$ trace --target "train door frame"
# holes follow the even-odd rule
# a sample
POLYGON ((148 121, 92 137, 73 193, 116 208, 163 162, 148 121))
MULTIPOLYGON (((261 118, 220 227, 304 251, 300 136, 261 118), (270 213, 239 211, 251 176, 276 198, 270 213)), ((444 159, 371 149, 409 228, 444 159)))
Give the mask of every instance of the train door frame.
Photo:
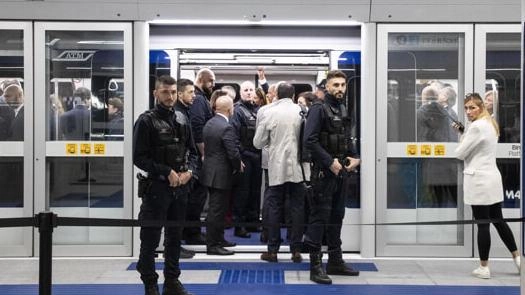
MULTIPOLYGON (((34 213, 33 195, 35 191, 33 185, 34 178, 33 167, 33 155, 34 157, 32 132, 33 126, 34 95, 33 88, 33 27, 31 22, 0 22, 0 30, 9 30, 22 31, 23 35, 22 40, 13 40, 13 42, 23 42, 23 71, 24 113, 24 141, 7 141, 1 142, 0 157, 23 157, 23 208, 13 207, 1 208, 0 211, 3 218, 11 217, 15 218, 22 217, 32 217, 34 213)), ((34 229, 30 227, 16 227, 18 228, 1 229, 3 240, 13 242, 0 245, 0 256, 6 257, 11 256, 33 256, 33 235, 34 229)))
MULTIPOLYGON (((464 47, 464 54, 458 56, 458 80, 463 75, 463 81, 459 84, 458 97, 464 92, 470 92, 473 87, 473 47, 474 43, 473 34, 473 25, 463 24, 381 24, 377 29, 377 120, 377 155, 376 178, 377 206, 376 217, 376 223, 426 221, 435 220, 427 214, 439 214, 424 208, 421 213, 426 216, 420 216, 416 208, 414 213, 408 209, 399 208, 395 211, 390 212, 392 216, 388 217, 387 193, 388 160, 398 158, 403 159, 440 158, 454 158, 453 152, 458 143, 438 143, 443 146, 446 152, 443 156, 437 156, 433 153, 429 156, 423 156, 419 154, 411 155, 408 151, 409 147, 414 146, 419 150, 422 144, 433 145, 434 143, 402 142, 389 142, 387 135, 387 120, 388 76, 389 33, 429 33, 433 34, 450 33, 464 34, 464 44, 461 44, 461 37, 457 42, 458 48, 464 47)), ((467 257, 472 256, 472 225, 464 225, 458 233, 457 244, 449 245, 444 244, 440 245, 418 241, 432 240, 424 234, 433 228, 422 226, 411 225, 412 235, 403 232, 402 226, 390 226, 391 232, 386 231, 387 226, 379 226, 376 230, 376 250, 377 256, 467 257), (408 239, 416 241, 415 243, 403 242, 408 239)), ((457 210, 454 214, 463 219, 471 219, 470 207, 463 206, 459 188, 457 202, 457 210)), ((422 48, 433 48, 431 43, 424 44, 415 39, 408 41, 414 43, 402 43, 408 46, 431 46, 422 48)), ((448 45, 440 44, 444 47, 448 45)))
MULTIPOLYGON (((262 50, 296 50, 300 49, 309 50, 346 51, 361 51, 361 40, 362 36, 361 25, 351 25, 359 30, 356 39, 355 28, 343 27, 308 27, 292 26, 288 27, 282 26, 196 26, 151 24, 149 28, 151 50, 161 50, 182 48, 195 49, 211 49, 222 50, 249 49, 256 48, 262 50), (280 30, 289 35, 277 34, 276 30, 280 30), (294 35, 295 31, 299 34, 294 35), (198 38, 203 36, 207 38, 198 38)), ((342 245, 345 251, 359 252, 363 246, 358 242, 353 241, 356 236, 361 237, 362 235, 360 227, 349 226, 348 229, 357 229, 357 231, 347 235, 352 248, 342 245)), ((360 210, 374 210, 374 208, 362 208, 360 210)), ((363 247, 372 247, 368 244, 363 247)))
MULTIPOLYGON (((476 43, 474 55, 474 65, 475 69, 474 74, 474 91, 483 95, 486 91, 485 87, 487 68, 487 34, 522 34, 520 24, 475 24, 475 43, 476 43)), ((497 159, 519 159, 521 155, 515 151, 521 149, 521 143, 506 143, 498 142, 497 155, 497 159)), ((491 257, 508 257, 508 250, 500 239, 492 239, 491 252, 491 257)), ((503 213, 504 218, 521 218, 521 208, 505 208, 504 204, 503 213)), ((518 245, 522 242, 521 235, 520 223, 509 223, 518 245)), ((504 197, 507 198, 507 191, 504 171, 501 171, 504 178, 504 187, 505 193, 504 197)), ((478 256, 477 245, 477 240, 474 238, 474 250, 475 256, 478 256)), ((497 237, 498 235, 494 227, 491 227, 491 236, 497 237)), ((474 237, 477 232, 477 228, 474 228, 474 237)), ((503 124, 500 129, 504 128, 503 124)), ((521 46, 517 50, 521 50, 521 46)))
MULTIPOLYGON (((49 176, 46 164, 48 158, 57 157, 67 158, 102 157, 123 158, 123 197, 122 218, 132 218, 133 214, 132 185, 133 181, 132 166, 132 138, 133 90, 133 58, 132 27, 131 23, 75 22, 34 22, 35 58, 35 89, 38 94, 35 99, 35 109, 43 111, 35 112, 35 146, 39 147, 35 149, 35 175, 43 175, 35 179, 34 186, 35 192, 47 192, 42 195, 35 196, 35 211, 49 210, 49 203, 47 185, 49 176), (124 74, 126 101, 130 103, 124 103, 124 114, 130 114, 124 116, 124 141, 98 141, 105 147, 96 154, 77 152, 69 155, 66 151, 68 144, 80 147, 83 143, 95 148, 93 140, 82 140, 50 141, 46 139, 46 109, 47 91, 49 81, 46 75, 48 58, 46 54, 46 33, 49 31, 85 32, 89 31, 122 32, 124 56, 124 74)), ((119 228, 121 235, 122 243, 106 244, 102 241, 85 244, 76 242, 58 244, 54 245, 54 252, 56 256, 128 256, 132 255, 132 228, 119 228)), ((96 240, 103 236, 106 231, 93 231, 94 228, 87 227, 89 234, 97 235, 96 240)), ((94 44, 107 44, 102 41, 88 40, 94 44)), ((39 247, 38 239, 35 235, 35 250, 39 247)), ((88 212, 88 217, 97 217, 92 215, 88 212)), ((91 214, 100 214, 96 212, 91 214)))

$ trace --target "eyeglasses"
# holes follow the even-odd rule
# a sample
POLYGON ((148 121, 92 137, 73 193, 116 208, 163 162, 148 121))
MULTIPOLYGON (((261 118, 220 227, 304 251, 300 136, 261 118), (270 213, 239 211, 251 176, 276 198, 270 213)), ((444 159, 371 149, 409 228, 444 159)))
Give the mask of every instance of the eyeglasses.
POLYGON ((476 92, 471 92, 473 93, 467 93, 465 96, 465 98, 477 98, 481 99, 481 98, 480 94, 476 92))

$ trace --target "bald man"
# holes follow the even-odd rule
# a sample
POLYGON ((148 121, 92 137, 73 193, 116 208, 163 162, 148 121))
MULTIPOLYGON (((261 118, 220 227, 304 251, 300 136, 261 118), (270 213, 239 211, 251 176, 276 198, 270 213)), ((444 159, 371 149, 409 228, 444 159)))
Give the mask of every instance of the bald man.
POLYGON ((234 255, 233 251, 225 249, 225 245, 233 245, 224 239, 224 220, 228 205, 229 196, 231 191, 233 174, 241 170, 241 158, 237 144, 237 140, 232 127, 229 123, 230 118, 233 113, 233 101, 229 96, 224 95, 217 98, 216 103, 216 115, 207 122, 203 129, 204 153, 204 158, 202 170, 200 178, 201 183, 209 188, 209 204, 207 220, 206 241, 208 255, 234 255))
POLYGON ((14 111, 14 117, 11 123, 10 130, 10 134, 9 141, 24 141, 24 102, 23 91, 21 87, 17 84, 11 84, 4 89, 4 97, 5 101, 14 111))
MULTIPOLYGON (((241 101, 236 104, 232 121, 235 133, 240 143, 240 149, 242 161, 246 167, 241 175, 239 183, 234 192, 233 209, 233 218, 235 223, 260 223, 259 216, 262 172, 261 165, 261 150, 254 147, 253 143, 256 127, 257 113, 259 108, 255 103, 255 85, 250 81, 244 81, 240 87, 240 91, 241 101)), ((246 227, 235 226, 234 235, 243 238, 247 238, 251 237, 250 232, 260 231, 260 228, 256 226, 244 228, 246 227)))

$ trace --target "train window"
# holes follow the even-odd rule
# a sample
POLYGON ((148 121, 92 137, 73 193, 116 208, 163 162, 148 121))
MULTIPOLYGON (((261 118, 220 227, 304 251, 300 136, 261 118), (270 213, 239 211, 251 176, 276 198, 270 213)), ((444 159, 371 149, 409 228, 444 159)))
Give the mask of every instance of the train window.
POLYGON ((520 48, 521 37, 519 33, 488 33, 486 38, 487 42, 486 63, 486 78, 484 99, 488 110, 498 122, 500 126, 500 136, 499 141, 502 143, 520 143, 520 109, 521 73, 521 57, 520 48))
POLYGON ((68 31, 47 31, 46 38, 49 49, 49 60, 48 75, 49 79, 47 109, 47 140, 123 140, 123 105, 125 101, 124 85, 123 80, 124 72, 123 33, 118 31, 85 31, 72 33, 68 31))
POLYGON ((24 177, 23 168, 23 157, 2 157, 0 160, 0 187, 2 187, 2 193, 0 199, 0 208, 8 207, 12 208, 13 207, 22 208, 24 204, 23 195, 23 181, 24 177))
POLYGON ((462 33, 389 33, 388 70, 388 140, 392 142, 454 142, 458 140, 457 133, 450 127, 452 120, 457 120, 457 93, 463 93, 463 78, 464 73, 460 72, 459 64, 464 56, 464 37, 462 33))

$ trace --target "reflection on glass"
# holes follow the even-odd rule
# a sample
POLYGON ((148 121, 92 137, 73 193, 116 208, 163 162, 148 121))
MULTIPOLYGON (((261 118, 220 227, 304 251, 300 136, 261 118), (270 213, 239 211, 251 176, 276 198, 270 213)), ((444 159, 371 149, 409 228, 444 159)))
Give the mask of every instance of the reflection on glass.
POLYGON ((49 174, 49 201, 50 207, 79 207, 102 208, 123 208, 123 158, 115 158, 107 157, 105 158, 48 158, 47 163, 47 167, 49 174))
MULTIPOLYGON (((387 222, 419 222, 463 219, 462 203, 458 203, 458 183, 461 179, 458 169, 458 160, 452 159, 390 158, 387 165, 387 205, 386 218, 387 222)), ((460 225, 419 225, 405 226, 388 226, 386 239, 388 244, 405 244, 462 245, 464 241, 462 232, 464 227, 460 225)))
POLYGON ((457 120, 457 93, 463 93, 462 85, 463 73, 459 73, 459 62, 464 54, 464 38, 462 33, 389 33, 388 69, 387 132, 389 142, 457 142, 458 136, 450 127, 453 120, 457 120))
POLYGON ((8 208, 16 207, 21 208, 24 206, 23 189, 23 157, 2 157, 0 160, 0 188, 2 188, 2 192, 0 195, 0 207, 10 207, 8 208))
MULTIPOLYGON (((123 158, 106 157, 102 158, 56 158, 47 158, 48 183, 49 209, 64 217, 114 218, 123 218, 123 158)), ((97 227, 61 227, 56 229, 54 236, 54 243, 62 245, 95 244, 106 244, 111 245, 122 244, 124 240, 123 235, 127 228, 97 227)))
POLYGON ((497 164, 502 176, 503 185, 503 189, 504 199, 503 208, 520 208, 521 191, 520 188, 520 159, 497 159, 497 164))
POLYGON ((23 30, 0 30, 0 35, 5 42, 0 42, 0 136, 0 141, 22 141, 24 136, 23 124, 24 120, 24 112, 23 105, 24 101, 23 90, 24 66, 23 30))
POLYGON ((49 82, 47 86, 47 140, 123 140, 123 105, 124 101, 123 64, 123 32, 103 31, 86 31, 82 32, 60 31, 46 31, 48 67, 46 75, 49 82), (121 103, 114 103, 117 98, 121 103))
POLYGON ((520 140, 520 98, 521 84, 520 79, 521 55, 520 51, 521 43, 521 38, 520 33, 489 33, 486 38, 487 42, 486 62, 485 103, 489 111, 499 123, 500 127, 500 136, 499 141, 503 143, 518 143, 520 140))
POLYGON ((426 208, 456 208, 458 201, 458 182, 460 179, 458 175, 458 161, 454 159, 423 159, 407 158, 405 159, 389 159, 387 171, 387 208, 403 208, 407 209, 426 208))

